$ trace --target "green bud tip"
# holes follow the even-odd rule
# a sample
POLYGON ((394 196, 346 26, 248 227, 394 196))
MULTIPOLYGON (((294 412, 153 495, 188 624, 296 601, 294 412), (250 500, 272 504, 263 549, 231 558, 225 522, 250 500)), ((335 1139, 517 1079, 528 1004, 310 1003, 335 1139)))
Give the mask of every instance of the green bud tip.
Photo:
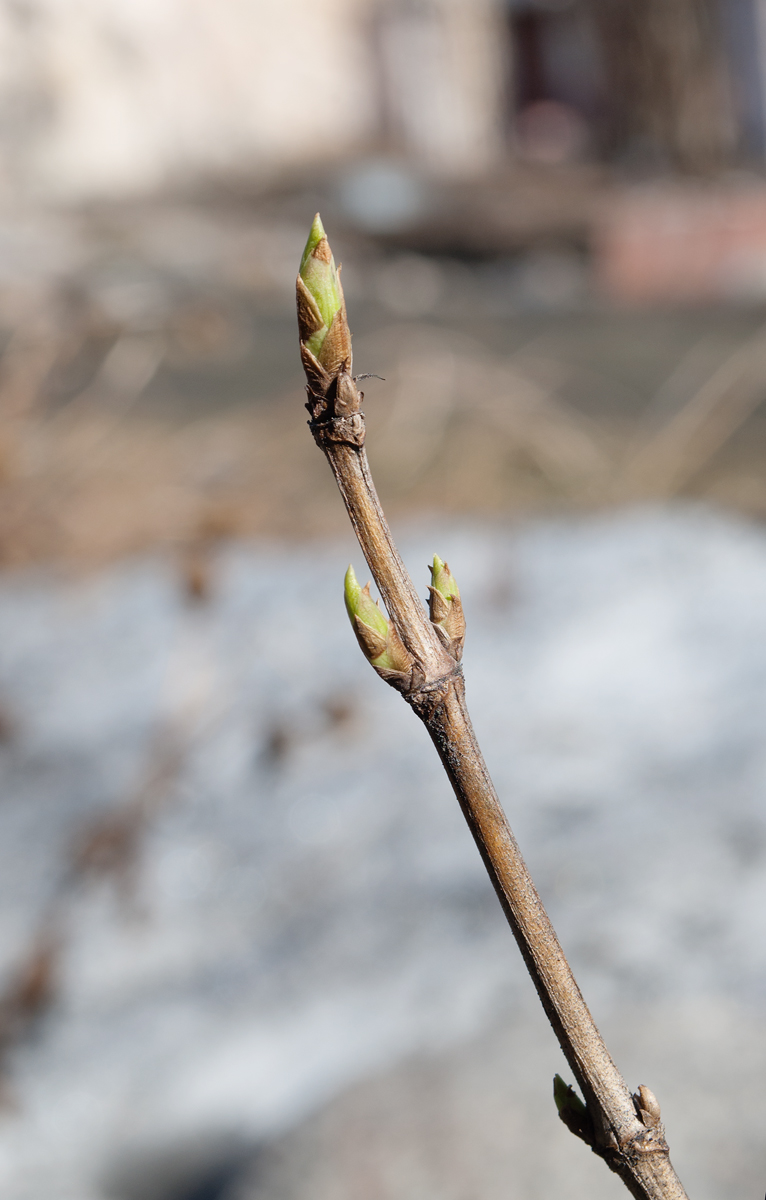
POLYGON ((356 578, 353 567, 349 566, 345 577, 344 594, 347 611, 358 642, 366 658, 375 668, 395 673, 404 677, 412 668, 412 657, 402 643, 396 630, 370 596, 370 583, 361 589, 356 578))
POLYGON ((351 623, 355 628, 355 617, 385 638, 388 633, 389 624, 386 618, 370 595, 369 582, 363 589, 358 583, 353 567, 349 565, 344 582, 344 595, 346 607, 351 623))
POLYGON ((460 594, 457 582, 451 574, 448 565, 440 559, 438 555, 434 555, 433 566, 429 568, 432 575, 432 586, 446 599, 459 598, 460 594))
POLYGON ((553 1092, 558 1113, 566 1109, 584 1117, 587 1111, 584 1103, 577 1095, 571 1085, 567 1085, 560 1075, 556 1074, 554 1078, 553 1092))
POLYGON ((322 238, 326 238, 326 234, 319 213, 317 213, 313 221, 305 248, 301 259, 300 272, 303 275, 304 268, 309 258, 322 238))
POLYGON ((318 357, 333 319, 342 306, 342 292, 336 267, 319 213, 316 213, 301 260, 299 275, 315 303, 323 324, 321 328, 317 329, 306 339, 305 344, 314 356, 318 357))

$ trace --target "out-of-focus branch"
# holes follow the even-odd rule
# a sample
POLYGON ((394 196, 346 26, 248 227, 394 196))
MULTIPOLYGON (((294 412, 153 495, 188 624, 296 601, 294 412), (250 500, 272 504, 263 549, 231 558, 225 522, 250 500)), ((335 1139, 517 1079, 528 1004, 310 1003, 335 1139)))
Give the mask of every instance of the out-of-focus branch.
POLYGON ((362 398, 352 375, 352 349, 340 280, 321 222, 317 215, 304 253, 297 288, 301 356, 306 374, 310 428, 331 467, 364 554, 389 614, 385 616, 349 571, 346 580, 346 605, 362 650, 377 672, 401 693, 426 726, 453 787, 546 1012, 584 1096, 585 1104, 559 1079, 555 1087, 556 1102, 562 1121, 608 1163, 638 1200, 683 1200, 686 1194, 673 1169, 656 1099, 644 1085, 632 1096, 612 1060, 582 996, 507 821, 474 734, 466 704, 461 662, 464 625, 458 588, 446 564, 433 560, 430 613, 423 607, 395 545, 375 490, 364 449, 365 427, 361 406, 362 398))

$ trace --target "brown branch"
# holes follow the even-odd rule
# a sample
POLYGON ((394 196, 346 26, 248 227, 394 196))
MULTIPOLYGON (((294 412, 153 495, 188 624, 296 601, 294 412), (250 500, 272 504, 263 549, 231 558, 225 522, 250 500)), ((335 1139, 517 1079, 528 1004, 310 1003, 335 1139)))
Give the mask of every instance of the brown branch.
MULTIPOLYGON (((343 355, 332 362, 317 360, 305 344, 312 330, 301 321, 301 350, 308 381, 308 405, 312 434, 328 459, 364 554, 394 626, 414 662, 410 673, 380 671, 403 695, 425 725, 437 749, 549 1019, 585 1099, 585 1109, 573 1094, 556 1095, 562 1121, 602 1157, 638 1200, 682 1200, 687 1196, 671 1165, 657 1101, 645 1086, 632 1096, 610 1056, 582 996, 504 814, 474 734, 466 705, 459 648, 446 646, 421 603, 395 545, 375 490, 364 449, 365 427, 360 407, 363 398, 351 375, 350 334, 343 338, 343 355)), ((299 275, 299 321, 302 282, 299 275)), ((338 314, 346 325, 344 308, 338 314)))

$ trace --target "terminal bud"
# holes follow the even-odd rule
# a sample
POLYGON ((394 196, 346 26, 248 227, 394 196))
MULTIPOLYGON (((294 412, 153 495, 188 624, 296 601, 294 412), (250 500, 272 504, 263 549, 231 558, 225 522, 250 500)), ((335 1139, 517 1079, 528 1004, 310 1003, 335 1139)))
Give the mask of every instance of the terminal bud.
POLYGON ((341 372, 350 375, 352 365, 352 349, 339 270, 336 266, 319 214, 314 219, 301 260, 296 286, 299 332, 302 359, 310 389, 320 401, 326 394, 341 372))

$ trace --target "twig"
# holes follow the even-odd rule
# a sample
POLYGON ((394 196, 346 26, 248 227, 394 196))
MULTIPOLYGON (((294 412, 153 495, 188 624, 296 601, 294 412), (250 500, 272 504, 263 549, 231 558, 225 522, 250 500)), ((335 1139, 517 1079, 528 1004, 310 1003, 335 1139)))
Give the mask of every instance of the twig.
POLYGON ((672 1167, 657 1101, 645 1086, 632 1096, 612 1060, 583 999, 503 811, 475 737, 466 705, 460 661, 464 626, 457 587, 446 565, 434 559, 431 611, 426 614, 395 545, 375 490, 364 449, 365 429, 360 394, 352 376, 351 342, 339 279, 321 222, 316 216, 297 281, 301 355, 306 373, 310 429, 330 464, 364 554, 386 606, 390 623, 348 571, 346 602, 361 646, 377 671, 401 693, 426 726, 453 787, 546 1012, 585 1099, 585 1105, 558 1078, 554 1092, 562 1121, 604 1159, 638 1200, 683 1200, 686 1194, 672 1167))

